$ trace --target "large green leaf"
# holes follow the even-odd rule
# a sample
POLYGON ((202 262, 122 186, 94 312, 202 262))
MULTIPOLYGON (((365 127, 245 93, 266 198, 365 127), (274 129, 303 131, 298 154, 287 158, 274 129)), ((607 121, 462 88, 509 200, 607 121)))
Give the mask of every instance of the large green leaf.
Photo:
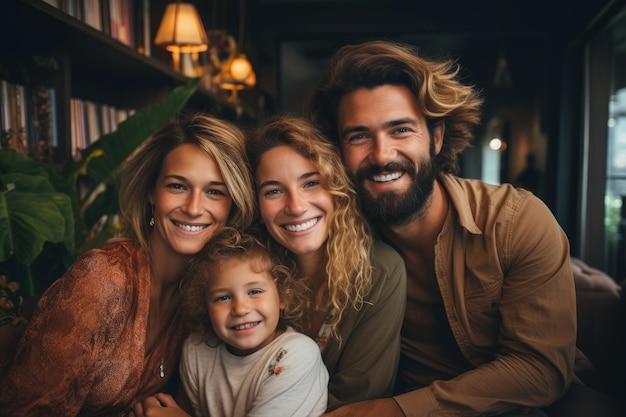
POLYGON ((157 129, 180 110, 196 90, 200 80, 196 78, 191 80, 184 86, 177 87, 164 99, 138 111, 119 125, 117 130, 109 134, 105 135, 81 152, 82 157, 80 163, 71 163, 68 172, 75 172, 84 171, 84 166, 87 166, 86 174, 93 181, 89 193, 99 184, 110 180, 126 158, 127 158, 157 129))
POLYGON ((68 162, 61 176, 50 168, 12 150, 0 150, 0 267, 18 274, 18 278, 26 282, 31 293, 45 289, 41 274, 32 275, 31 266, 39 266, 39 260, 44 259, 55 278, 60 276, 80 248, 97 246, 116 231, 108 227, 89 242, 85 241, 91 226, 103 214, 114 214, 119 208, 115 195, 117 191, 115 177, 124 160, 129 156, 157 129, 178 112, 196 90, 199 80, 194 78, 185 86, 174 89, 171 94, 161 101, 138 111, 119 126, 116 131, 103 137, 82 152, 81 162, 68 162), (99 184, 104 184, 109 192, 96 198, 90 198, 92 192, 99 184), (79 197, 78 191, 83 177, 89 180, 88 192, 79 197), (80 205, 87 206, 81 216, 80 205))
POLYGON ((38 175, 28 175, 20 173, 0 175, 0 179, 5 187, 4 192, 0 194, 0 262, 14 255, 20 264, 29 264, 40 254, 46 241, 55 243, 64 242, 70 252, 74 250, 73 234, 74 230, 74 216, 70 199, 66 194, 55 192, 54 188, 46 177, 38 175))

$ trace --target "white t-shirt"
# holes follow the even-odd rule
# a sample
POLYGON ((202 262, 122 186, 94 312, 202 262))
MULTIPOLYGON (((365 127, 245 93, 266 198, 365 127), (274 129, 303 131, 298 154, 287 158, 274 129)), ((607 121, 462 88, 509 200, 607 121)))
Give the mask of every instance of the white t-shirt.
POLYGON ((182 382, 197 417, 307 417, 318 417, 326 411, 328 394, 327 387, 329 377, 328 372, 322 360, 319 347, 310 337, 289 329, 261 350, 246 356, 236 356, 229 353, 224 342, 213 343, 204 341, 201 335, 193 334, 188 337, 183 347, 180 369, 182 382))

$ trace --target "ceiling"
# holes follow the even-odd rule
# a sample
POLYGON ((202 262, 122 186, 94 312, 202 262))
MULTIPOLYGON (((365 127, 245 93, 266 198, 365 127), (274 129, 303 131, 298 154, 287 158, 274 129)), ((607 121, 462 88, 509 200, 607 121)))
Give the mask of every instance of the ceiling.
POLYGON ((466 70, 471 82, 483 87, 492 83, 499 59, 506 57, 513 84, 525 91, 524 84, 546 65, 551 65, 553 57, 584 38, 600 15, 607 19, 624 4, 624 0, 602 0, 586 1, 576 5, 562 0, 491 1, 485 0, 463 1, 431 0, 242 0, 245 10, 245 49, 251 49, 259 80, 259 89, 276 100, 276 105, 282 110, 298 109, 305 95, 319 77, 331 53, 340 45, 376 38, 394 39, 417 45, 423 55, 451 57, 458 60, 466 70))

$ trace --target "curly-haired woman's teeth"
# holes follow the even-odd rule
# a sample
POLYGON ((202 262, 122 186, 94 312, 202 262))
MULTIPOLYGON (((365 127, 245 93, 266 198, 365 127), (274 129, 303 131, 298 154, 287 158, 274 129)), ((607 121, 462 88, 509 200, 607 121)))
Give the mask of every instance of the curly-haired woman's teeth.
POLYGON ((315 218, 313 219, 308 221, 301 224, 295 225, 286 225, 284 226, 288 231, 297 232, 303 231, 308 229, 315 225, 318 222, 319 218, 315 218))

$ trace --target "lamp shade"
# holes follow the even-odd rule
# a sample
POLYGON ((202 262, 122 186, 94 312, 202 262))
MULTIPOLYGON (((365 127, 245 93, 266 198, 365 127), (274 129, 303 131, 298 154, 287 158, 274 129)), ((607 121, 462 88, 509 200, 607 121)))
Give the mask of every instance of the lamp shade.
POLYGON ((161 46, 171 51, 176 50, 185 53, 191 53, 204 51, 208 49, 208 38, 204 27, 197 11, 194 5, 189 3, 175 2, 167 5, 154 41, 155 45, 161 46))

